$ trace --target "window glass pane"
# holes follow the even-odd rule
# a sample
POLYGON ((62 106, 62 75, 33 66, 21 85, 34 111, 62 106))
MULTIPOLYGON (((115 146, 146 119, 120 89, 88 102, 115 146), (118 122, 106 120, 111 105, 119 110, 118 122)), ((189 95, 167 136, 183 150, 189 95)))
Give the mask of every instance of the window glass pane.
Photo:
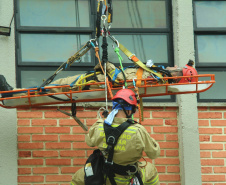
POLYGON ((212 63, 225 63, 226 61, 226 54, 225 50, 226 40, 226 35, 198 35, 197 38, 198 56, 199 62, 212 63))
MULTIPOLYGON (((44 79, 48 79, 55 71, 21 71, 21 84, 23 88, 26 88, 36 86, 40 86, 43 82, 44 79)), ((87 72, 85 71, 62 71, 56 76, 54 80, 60 79, 61 78, 65 78, 69 76, 73 76, 79 74, 84 74, 87 72)))
POLYGON ((226 13, 225 15, 226 9, 226 1, 196 1, 195 4, 197 28, 206 27, 226 27, 226 13))
POLYGON ((113 21, 112 28, 165 28, 167 27, 166 18, 166 8, 165 1, 143 0, 134 0, 130 1, 126 0, 114 0, 113 3, 114 10, 113 15, 113 21))
POLYGON ((90 26, 90 22, 89 17, 90 13, 88 0, 19 0, 20 16, 20 22, 21 26, 41 26, 46 27, 44 26, 51 27, 88 27, 90 26))
MULTIPOLYGON (((226 89, 225 80, 226 76, 226 72, 224 71, 218 71, 220 72, 212 71, 200 71, 197 73, 202 74, 215 74, 215 81, 216 81, 214 85, 208 90, 199 94, 199 99, 201 100, 206 99, 204 100, 209 100, 210 103, 212 101, 210 100, 214 100, 221 99, 226 100, 226 94, 225 96, 226 89)), ((202 78, 202 80, 205 80, 205 78, 202 78)))
MULTIPOLYGON (((165 35, 115 35, 116 39, 132 53, 134 53, 142 62, 146 63, 148 59, 152 59, 155 64, 160 63, 168 63, 168 55, 167 40, 167 36, 165 35)), ((109 51, 108 57, 109 61, 116 63, 119 63, 118 57, 114 50, 111 46, 112 46, 113 42, 108 38, 109 45, 108 48, 108 53, 109 51)), ((131 63, 131 65, 133 65, 132 63, 123 52, 120 51, 120 54, 123 58, 123 63, 131 63)), ((102 42, 101 38, 100 41, 100 47, 102 43, 102 42)))
MULTIPOLYGON (((90 36, 88 35, 82 35, 62 34, 21 34, 21 54, 22 62, 63 62, 67 61, 67 59, 73 55, 84 45, 90 40, 90 36)), ((90 50, 87 54, 82 57, 81 62, 91 62, 91 54, 90 50)))

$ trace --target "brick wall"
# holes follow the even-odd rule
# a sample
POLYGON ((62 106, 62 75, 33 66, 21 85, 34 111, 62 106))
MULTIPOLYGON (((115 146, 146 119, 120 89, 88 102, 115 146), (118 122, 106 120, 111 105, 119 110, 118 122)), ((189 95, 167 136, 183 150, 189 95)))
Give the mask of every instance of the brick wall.
POLYGON ((200 146, 201 165, 202 175, 202 179, 203 185, 226 185, 226 166, 225 168, 226 162, 226 107, 199 107, 199 111, 198 115, 199 121, 200 146))
MULTIPOLYGON (((45 184, 52 185, 69 185, 72 176, 77 170, 83 166, 87 158, 92 152, 93 148, 88 147, 84 141, 85 137, 82 128, 73 120, 56 110, 57 107, 52 107, 48 108, 18 109, 17 113, 18 119, 18 185, 41 185, 45 184)), ((143 124, 153 138, 155 138, 159 143, 161 147, 161 156, 157 159, 152 161, 158 168, 161 185, 180 185, 180 176, 178 143, 177 112, 177 108, 150 108, 146 107, 144 110, 144 115, 145 119, 143 124)), ((77 111, 77 115, 81 120, 83 122, 90 127, 98 118, 97 113, 98 109, 94 109, 78 107, 77 111)), ((62 110, 70 111, 70 107, 61 107, 62 110)), ((134 118, 138 118, 138 114, 136 114, 134 118)))

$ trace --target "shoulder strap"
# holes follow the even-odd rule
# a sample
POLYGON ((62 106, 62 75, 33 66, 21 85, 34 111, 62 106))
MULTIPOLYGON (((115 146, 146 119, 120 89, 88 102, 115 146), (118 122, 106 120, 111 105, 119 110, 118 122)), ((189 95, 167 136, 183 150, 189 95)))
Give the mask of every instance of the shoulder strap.
POLYGON ((108 158, 106 162, 109 163, 113 163, 114 146, 116 145, 119 138, 122 133, 133 123, 132 121, 128 119, 128 120, 117 127, 115 127, 115 128, 107 124, 104 124, 104 129, 106 138, 106 142, 108 146, 107 148, 108 158))

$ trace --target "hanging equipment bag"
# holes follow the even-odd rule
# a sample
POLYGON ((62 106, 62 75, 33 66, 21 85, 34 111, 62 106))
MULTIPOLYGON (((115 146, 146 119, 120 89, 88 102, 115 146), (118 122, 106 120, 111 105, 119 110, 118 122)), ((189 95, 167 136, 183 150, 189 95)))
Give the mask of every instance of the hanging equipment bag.
POLYGON ((103 171, 104 161, 104 157, 102 153, 99 149, 95 149, 97 150, 94 150, 93 154, 90 155, 86 162, 84 170, 85 172, 85 185, 103 185, 104 183, 104 175, 103 171))

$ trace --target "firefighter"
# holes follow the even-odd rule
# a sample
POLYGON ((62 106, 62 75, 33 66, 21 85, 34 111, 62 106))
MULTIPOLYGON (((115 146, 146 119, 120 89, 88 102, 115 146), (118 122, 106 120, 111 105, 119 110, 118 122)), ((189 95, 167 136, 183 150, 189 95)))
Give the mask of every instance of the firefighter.
MULTIPOLYGON (((130 165, 135 167, 135 170, 127 175, 121 175, 117 174, 117 169, 114 175, 114 180, 117 185, 142 184, 159 185, 158 173, 155 167, 152 163, 144 161, 139 163, 139 161, 142 157, 143 152, 145 152, 148 158, 153 159, 157 158, 160 154, 160 149, 159 145, 150 135, 143 126, 137 123, 133 123, 121 134, 114 148, 113 162, 120 166, 125 166, 130 165), (141 180, 142 178, 142 182, 138 182, 139 178, 134 175, 137 171, 141 180)), ((126 121, 131 120, 132 115, 136 112, 137 102, 136 95, 132 90, 128 89, 120 89, 113 98, 113 106, 111 112, 105 120, 100 119, 90 128, 89 132, 86 136, 86 143, 91 147, 98 147, 105 157, 108 158, 105 152, 107 147, 107 143, 106 142, 104 124, 110 125, 112 127, 117 127, 126 121)), ((85 176, 84 167, 76 172, 72 178, 71 185, 84 185, 84 174, 85 176)), ((108 185, 112 184, 108 177, 105 182, 108 185)))

